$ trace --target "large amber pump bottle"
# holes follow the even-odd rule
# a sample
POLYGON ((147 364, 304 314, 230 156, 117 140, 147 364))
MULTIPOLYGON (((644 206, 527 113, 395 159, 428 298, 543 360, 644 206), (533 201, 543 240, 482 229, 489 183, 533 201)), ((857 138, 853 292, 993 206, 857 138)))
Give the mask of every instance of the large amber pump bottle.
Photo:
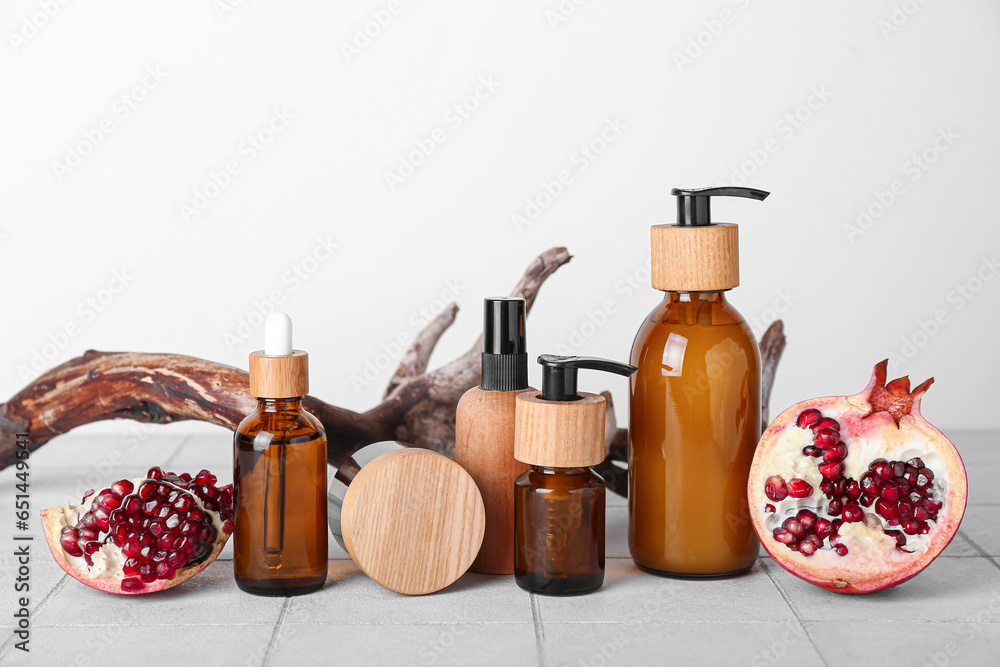
POLYGON ((708 578, 740 575, 751 568, 758 556, 758 542, 751 523, 745 491, 753 453, 760 434, 760 355, 753 333, 741 314, 727 302, 725 292, 739 285, 738 226, 710 221, 710 197, 731 196, 763 200, 770 193, 748 188, 720 187, 670 192, 678 198, 678 224, 652 226, 652 287, 665 292, 663 300, 649 315, 634 340, 630 362, 639 369, 631 378, 629 445, 629 545, 632 558, 640 568, 657 574, 691 578, 708 578))
POLYGON ((308 354, 291 348, 291 320, 283 313, 271 313, 265 322, 265 349, 251 353, 249 369, 251 395, 257 397, 257 409, 240 423, 235 433, 234 452, 234 568, 237 584, 243 590, 257 595, 284 596, 304 594, 319 589, 326 581, 328 549, 327 499, 327 438, 319 420, 302 408, 302 397, 308 393, 308 354))

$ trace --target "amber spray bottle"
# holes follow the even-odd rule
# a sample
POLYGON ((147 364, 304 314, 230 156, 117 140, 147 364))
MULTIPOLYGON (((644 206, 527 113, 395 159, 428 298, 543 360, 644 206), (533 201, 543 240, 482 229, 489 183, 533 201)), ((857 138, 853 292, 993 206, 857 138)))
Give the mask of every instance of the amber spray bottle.
POLYGON ((629 545, 632 558, 641 569, 664 575, 693 578, 710 578, 742 574, 753 566, 759 549, 748 511, 746 486, 752 458, 760 433, 760 355, 752 331, 738 311, 726 301, 725 292, 739 285, 738 232, 736 225, 710 222, 710 197, 731 196, 764 200, 768 192, 746 188, 721 187, 692 190, 671 190, 678 199, 678 224, 652 226, 652 287, 665 292, 663 300, 649 315, 634 340, 630 361, 639 370, 631 379, 629 438, 629 545))
POLYGON ((243 590, 257 595, 284 596, 305 594, 321 588, 327 577, 328 534, 327 513, 327 440, 320 421, 302 408, 302 399, 308 392, 308 354, 292 349, 291 322, 285 313, 271 313, 265 323, 265 349, 251 353, 249 369, 251 394, 257 398, 257 409, 241 422, 235 433, 234 452, 234 568, 237 584, 243 590))
POLYGON ((528 360, 525 341, 526 301, 520 298, 486 298, 484 302, 484 319, 481 385, 468 390, 458 403, 456 417, 455 460, 472 476, 481 492, 485 506, 486 526, 481 549, 470 569, 474 572, 486 574, 512 574, 514 570, 514 500, 511 490, 512 484, 525 469, 525 465, 514 458, 515 399, 519 393, 528 389, 528 360))
POLYGON ((515 580, 520 587, 530 592, 554 595, 571 595, 591 592, 603 585, 605 565, 605 482, 589 467, 604 461, 606 400, 601 396, 577 391, 577 369, 599 370, 627 376, 635 372, 635 367, 603 359, 541 355, 537 360, 542 366, 542 391, 526 391, 517 396, 515 435, 515 458, 531 466, 515 481, 515 580))

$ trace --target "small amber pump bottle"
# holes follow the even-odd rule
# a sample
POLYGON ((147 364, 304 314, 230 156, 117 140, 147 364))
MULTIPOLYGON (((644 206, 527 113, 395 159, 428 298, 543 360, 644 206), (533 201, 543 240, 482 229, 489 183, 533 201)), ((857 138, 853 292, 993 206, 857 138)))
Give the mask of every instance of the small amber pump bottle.
POLYGON ((510 487, 526 466, 514 458, 515 399, 519 393, 528 389, 528 358, 525 341, 526 301, 520 298, 487 298, 484 302, 483 350, 481 362, 481 384, 466 391, 458 403, 456 417, 455 460, 472 476, 481 492, 485 506, 486 525, 482 546, 470 569, 474 572, 488 574, 512 574, 514 570, 513 524, 514 502, 510 487))
POLYGON ((327 576, 328 535, 326 487, 327 461, 327 440, 320 421, 302 408, 301 400, 308 392, 308 354, 291 346, 291 321, 285 313, 271 313, 265 323, 265 348, 250 354, 250 388, 258 403, 256 411, 245 418, 236 430, 234 446, 234 567, 237 584, 243 590, 257 595, 284 596, 305 594, 321 588, 327 576))
POLYGON ((678 224, 652 226, 652 287, 665 292, 664 299, 650 314, 635 337, 630 360, 639 370, 631 379, 629 442, 629 545, 632 558, 641 569, 664 575, 693 578, 708 578, 741 574, 754 565, 759 549, 748 511, 746 488, 752 458, 760 433, 760 356, 754 335, 742 316, 726 301, 725 292, 739 285, 738 234, 736 225, 711 223, 710 197, 723 195, 763 200, 769 193, 747 188, 720 187, 695 190, 671 190, 678 199, 678 224))
POLYGON ((603 359, 542 355, 537 359, 543 368, 542 391, 525 391, 517 397, 515 425, 515 458, 531 466, 515 481, 515 580, 520 587, 530 592, 554 595, 571 595, 592 592, 603 585, 605 564, 605 482, 590 467, 603 461, 605 454, 605 400, 602 396, 577 391, 577 369, 601 370, 627 376, 636 371, 635 367, 603 359))

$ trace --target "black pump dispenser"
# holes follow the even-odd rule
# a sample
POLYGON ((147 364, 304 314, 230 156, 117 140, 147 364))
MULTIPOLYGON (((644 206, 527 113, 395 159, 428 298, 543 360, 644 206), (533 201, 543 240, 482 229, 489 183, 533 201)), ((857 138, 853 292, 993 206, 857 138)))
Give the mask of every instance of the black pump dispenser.
POLYGON ((562 356, 543 354, 538 357, 537 361, 542 367, 542 387, 541 398, 550 401, 574 401, 582 398, 577 392, 577 373, 579 369, 587 369, 596 370, 618 374, 624 376, 629 376, 638 369, 630 365, 601 358, 570 356, 562 356))
POLYGON ((526 301, 520 298, 497 297, 484 299, 483 353, 481 359, 481 389, 487 391, 520 391, 528 389, 528 363, 525 334, 526 301))
POLYGON ((729 196, 763 200, 771 193, 758 189, 725 186, 694 189, 672 188, 671 194, 678 197, 677 202, 677 224, 681 226, 704 226, 711 225, 710 202, 712 196, 729 196))

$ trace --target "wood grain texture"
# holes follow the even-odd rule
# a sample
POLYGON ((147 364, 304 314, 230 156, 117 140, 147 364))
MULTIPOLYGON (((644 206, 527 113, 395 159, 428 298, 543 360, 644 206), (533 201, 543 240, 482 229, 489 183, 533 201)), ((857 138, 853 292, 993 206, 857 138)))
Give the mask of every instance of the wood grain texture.
POLYGON ((300 350, 293 350, 290 356, 267 356, 260 350, 251 353, 249 357, 249 375, 251 395, 258 398, 269 398, 274 399, 300 397, 308 394, 309 383, 308 354, 300 350))
POLYGON ((539 391, 518 394, 515 421, 515 458, 528 464, 549 467, 584 467, 597 465, 605 459, 605 419, 606 403, 603 396, 581 392, 582 400, 560 402, 543 400, 539 391))
POLYGON ((386 453, 363 466, 349 486, 342 505, 341 526, 345 546, 355 563, 369 576, 383 586, 398 593, 420 595, 438 591, 451 584, 467 571, 480 549, 485 527, 485 512, 482 498, 471 476, 453 460, 429 450, 410 448, 386 453))
POLYGON ((486 523, 482 546, 470 569, 475 572, 486 574, 514 574, 514 481, 528 467, 514 458, 515 412, 517 392, 482 391, 479 387, 468 390, 457 406, 455 455, 456 461, 472 476, 482 495, 485 509, 486 523))
POLYGON ((738 227, 732 224, 718 223, 708 226, 657 225, 651 227, 652 267, 651 282, 654 289, 674 291, 707 291, 733 289, 739 285, 739 266, 738 227))

